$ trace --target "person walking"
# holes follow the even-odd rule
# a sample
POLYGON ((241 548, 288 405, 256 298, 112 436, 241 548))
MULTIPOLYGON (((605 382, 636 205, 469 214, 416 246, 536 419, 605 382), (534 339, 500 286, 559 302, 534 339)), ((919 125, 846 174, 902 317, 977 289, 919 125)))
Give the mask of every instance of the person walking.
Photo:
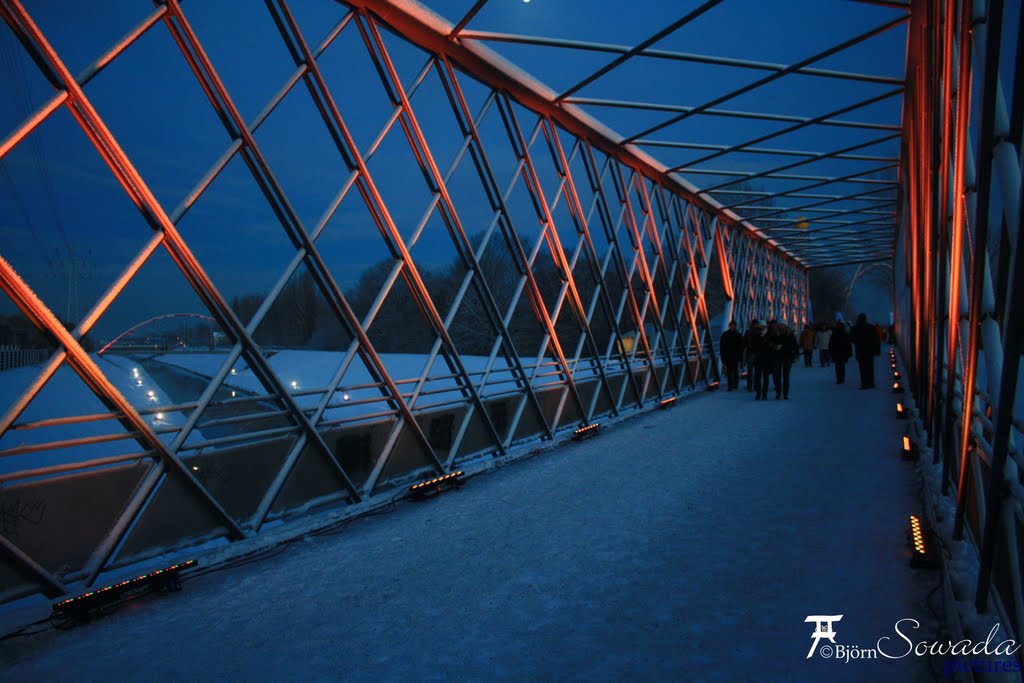
POLYGON ((880 354, 881 346, 879 337, 876 328, 867 322, 866 315, 862 313, 858 315, 856 323, 851 331, 851 340, 856 348, 855 354, 860 370, 861 389, 867 389, 874 388, 874 357, 880 354))
MULTIPOLYGON (((774 370, 773 374, 777 400, 781 397, 785 400, 789 400, 790 378, 791 367, 799 352, 798 342, 792 331, 784 323, 778 322, 774 324, 773 364, 774 370)), ((809 357, 809 352, 805 352, 805 359, 809 357)))
POLYGON ((753 328, 754 333, 751 337, 751 346, 747 349, 754 361, 752 374, 755 393, 755 400, 766 400, 771 366, 772 353, 767 336, 767 328, 758 321, 755 321, 753 328))
POLYGON ((738 331, 735 321, 730 321, 727 329, 720 337, 719 353, 726 372, 728 392, 739 388, 739 365, 744 345, 744 338, 738 331))
POLYGON ((850 339, 842 323, 837 321, 830 335, 828 350, 831 362, 835 365, 836 384, 843 384, 845 380, 846 361, 850 358, 852 352, 850 339))
POLYGON ((809 324, 805 324, 801 333, 799 340, 799 345, 804 357, 804 367, 813 367, 813 353, 816 343, 816 334, 814 330, 809 324))
MULTIPOLYGON (((767 349, 766 361, 767 367, 767 371, 771 377, 776 399, 781 398, 781 372, 779 366, 781 347, 778 331, 778 323, 774 319, 767 322, 767 327, 764 339, 767 349)), ((767 381, 765 379, 763 397, 767 399, 767 381)))
POLYGON ((758 334, 758 323, 757 319, 751 319, 750 324, 743 336, 744 342, 744 352, 747 374, 746 391, 753 391, 755 374, 754 370, 756 365, 755 350, 758 334))
POLYGON ((829 347, 832 331, 826 323, 821 323, 816 334, 816 345, 819 350, 819 362, 822 367, 830 366, 830 354, 829 347))

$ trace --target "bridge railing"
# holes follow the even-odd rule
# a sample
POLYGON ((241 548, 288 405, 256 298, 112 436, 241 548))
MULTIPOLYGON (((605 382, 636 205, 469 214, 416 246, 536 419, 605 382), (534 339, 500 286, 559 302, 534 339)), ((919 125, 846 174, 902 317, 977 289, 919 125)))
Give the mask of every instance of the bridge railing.
POLYGON ((50 353, 47 349, 31 348, 24 348, 12 345, 0 345, 0 371, 12 369, 42 363, 49 357, 50 353))

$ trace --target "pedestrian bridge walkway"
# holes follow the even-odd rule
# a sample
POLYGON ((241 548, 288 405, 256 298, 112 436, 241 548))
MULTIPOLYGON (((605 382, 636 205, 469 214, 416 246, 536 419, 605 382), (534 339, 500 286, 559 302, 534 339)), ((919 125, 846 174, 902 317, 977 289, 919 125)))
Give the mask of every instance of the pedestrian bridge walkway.
POLYGON ((843 662, 807 656, 812 640, 807 615, 844 615, 835 625, 836 643, 870 648, 887 635, 897 655, 907 648, 893 630, 898 619, 917 618, 922 628, 908 633, 916 640, 937 640, 937 624, 926 603, 939 574, 908 568, 907 515, 921 511, 914 466, 899 459, 901 427, 887 390, 859 390, 854 367, 846 385, 837 386, 831 368, 793 368, 791 400, 756 402, 747 391, 702 393, 666 411, 655 411, 610 426, 593 439, 559 447, 467 482, 462 489, 423 503, 401 503, 392 515, 361 519, 337 533, 290 544, 270 559, 189 579, 180 595, 130 602, 117 613, 67 632, 51 632, 0 644, 0 658, 8 680, 140 680, 147 679, 268 680, 931 680, 928 658, 843 662))

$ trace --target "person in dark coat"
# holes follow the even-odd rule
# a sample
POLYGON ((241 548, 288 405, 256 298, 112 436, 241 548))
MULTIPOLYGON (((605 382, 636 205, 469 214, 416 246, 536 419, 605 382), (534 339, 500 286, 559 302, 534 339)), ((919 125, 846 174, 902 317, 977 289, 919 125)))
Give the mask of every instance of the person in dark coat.
MULTIPOLYGON (((780 398, 781 378, 778 371, 778 362, 780 358, 780 347, 777 330, 777 321, 773 320, 769 320, 767 324, 766 333, 764 338, 767 346, 767 371, 771 377, 774 390, 777 398, 780 398)), ((767 400, 767 382, 765 382, 765 391, 763 395, 767 400)))
POLYGON ((867 322, 866 315, 862 313, 858 317, 856 323, 851 331, 851 341, 856 346, 855 354, 859 366, 861 383, 861 389, 874 388, 874 357, 880 354, 881 347, 879 337, 876 328, 867 322))
POLYGON ((772 375, 773 359, 773 349, 774 339, 769 334, 769 328, 757 322, 757 333, 753 338, 754 374, 755 400, 767 400, 769 379, 772 375))
POLYGON ((828 349, 831 360, 835 368, 836 380, 837 384, 841 384, 845 382, 846 361, 850 358, 852 351, 850 339, 842 323, 837 320, 830 336, 828 349))
POLYGON ((799 345, 804 357, 804 367, 812 367, 813 363, 812 361, 814 348, 816 343, 816 332, 809 324, 805 324, 799 338, 799 345))
POLYGON ((758 332, 757 326, 759 322, 755 319, 751 319, 749 327, 743 335, 744 345, 744 354, 747 371, 747 382, 746 391, 754 391, 754 379, 755 375, 754 370, 756 363, 754 348, 757 342, 758 332))
POLYGON ((739 387, 739 365, 744 346, 744 338, 738 331, 735 321, 730 321, 727 330, 721 335, 719 349, 721 359, 726 371, 728 391, 733 391, 739 387))
POLYGON ((788 401, 789 395, 791 367, 798 354, 799 345, 793 333, 785 324, 777 322, 773 326, 773 376, 776 399, 782 398, 788 401))

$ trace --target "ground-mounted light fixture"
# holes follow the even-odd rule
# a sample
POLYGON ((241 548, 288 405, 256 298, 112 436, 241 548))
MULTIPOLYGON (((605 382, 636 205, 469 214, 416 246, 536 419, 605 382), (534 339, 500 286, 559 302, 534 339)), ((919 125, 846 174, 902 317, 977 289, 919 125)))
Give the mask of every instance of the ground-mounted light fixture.
POLYGON ((188 561, 170 566, 160 570, 58 602, 53 607, 53 613, 76 618, 85 618, 98 613, 104 609, 148 593, 159 591, 176 592, 181 589, 180 572, 197 566, 197 560, 188 561))
POLYGON ((573 439, 578 441, 595 436, 599 428, 599 423, 593 423, 574 431, 573 439))
POLYGON ((410 486, 409 493, 412 498, 419 500, 423 500, 438 495, 443 492, 449 490, 459 487, 464 483, 462 470, 458 470, 442 476, 420 482, 410 486))
POLYGON ((915 515, 910 515, 910 527, 909 534, 911 543, 913 547, 910 562, 911 568, 930 569, 938 569, 941 565, 941 559, 936 549, 935 535, 933 531, 922 524, 919 518, 915 515))
POLYGON ((908 436, 904 435, 902 438, 902 447, 901 456, 904 460, 915 461, 919 458, 919 449, 916 443, 908 436))

